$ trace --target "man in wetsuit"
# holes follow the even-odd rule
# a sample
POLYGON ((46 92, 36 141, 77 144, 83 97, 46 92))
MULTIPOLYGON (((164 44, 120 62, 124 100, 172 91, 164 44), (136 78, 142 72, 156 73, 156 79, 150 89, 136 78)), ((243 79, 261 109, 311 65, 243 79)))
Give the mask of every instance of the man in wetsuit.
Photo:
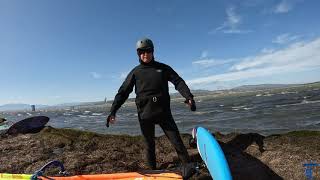
POLYGON ((182 164, 187 164, 190 160, 187 150, 182 141, 176 124, 172 116, 170 106, 170 98, 168 86, 168 81, 174 84, 175 88, 186 100, 185 102, 189 105, 192 111, 196 110, 195 102, 189 88, 188 87, 183 79, 168 65, 155 61, 153 53, 154 53, 154 47, 153 42, 149 39, 146 38, 138 41, 136 46, 137 52, 139 58, 140 64, 133 69, 128 75, 116 94, 110 111, 110 115, 107 118, 107 127, 109 127, 109 123, 114 123, 117 111, 125 101, 135 86, 136 99, 135 100, 137 108, 139 121, 142 134, 145 140, 147 152, 147 160, 149 168, 156 169, 155 142, 155 124, 158 124, 162 129, 174 147, 182 164))

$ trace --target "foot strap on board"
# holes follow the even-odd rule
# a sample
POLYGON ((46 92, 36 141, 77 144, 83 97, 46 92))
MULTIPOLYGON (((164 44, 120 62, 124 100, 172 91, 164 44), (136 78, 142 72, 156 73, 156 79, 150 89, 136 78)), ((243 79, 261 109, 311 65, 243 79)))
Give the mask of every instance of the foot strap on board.
POLYGON ((45 170, 50 167, 60 167, 59 175, 65 176, 68 175, 68 174, 65 169, 63 165, 60 161, 54 160, 55 161, 51 161, 45 165, 39 170, 34 173, 31 178, 31 180, 38 180, 38 176, 39 177, 41 176, 46 178, 50 180, 51 180, 51 178, 44 176, 45 170))

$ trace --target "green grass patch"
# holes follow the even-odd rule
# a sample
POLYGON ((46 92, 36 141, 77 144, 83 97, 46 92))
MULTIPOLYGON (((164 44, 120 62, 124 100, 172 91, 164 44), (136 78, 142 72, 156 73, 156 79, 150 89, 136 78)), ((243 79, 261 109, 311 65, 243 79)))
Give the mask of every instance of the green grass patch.
POLYGON ((294 131, 287 133, 287 135, 301 137, 317 136, 320 136, 320 131, 310 131, 304 130, 302 131, 294 131))

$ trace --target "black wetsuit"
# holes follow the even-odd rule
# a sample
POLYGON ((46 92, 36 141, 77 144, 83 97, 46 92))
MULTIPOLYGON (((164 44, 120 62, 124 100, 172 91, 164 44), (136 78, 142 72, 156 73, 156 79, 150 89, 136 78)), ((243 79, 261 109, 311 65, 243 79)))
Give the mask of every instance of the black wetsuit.
POLYGON ((180 136, 177 126, 172 116, 170 106, 170 98, 168 86, 168 81, 172 82, 181 95, 187 99, 193 99, 193 96, 185 82, 170 66, 153 60, 148 63, 143 63, 140 59, 140 65, 136 66, 129 74, 119 89, 111 108, 111 115, 115 115, 117 110, 124 103, 135 86, 136 99, 135 100, 137 106, 138 116, 142 133, 145 139, 147 147, 147 156, 148 164, 152 169, 156 169, 155 144, 154 138, 155 136, 155 124, 159 124, 168 138, 175 148, 182 163, 189 163, 189 156, 180 136))

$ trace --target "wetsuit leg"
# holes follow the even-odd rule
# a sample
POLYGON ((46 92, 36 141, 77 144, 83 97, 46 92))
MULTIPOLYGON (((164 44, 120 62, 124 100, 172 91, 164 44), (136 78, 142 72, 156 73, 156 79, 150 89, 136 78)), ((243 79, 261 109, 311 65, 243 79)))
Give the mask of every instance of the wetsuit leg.
POLYGON ((169 116, 169 117, 162 119, 162 120, 159 124, 160 126, 163 130, 165 134, 174 147, 177 153, 180 160, 183 164, 189 163, 190 162, 190 158, 188 154, 187 150, 183 143, 182 139, 181 139, 179 131, 175 122, 172 116, 169 116))
POLYGON ((146 120, 140 120, 140 125, 141 131, 145 141, 146 151, 147 164, 151 170, 152 169, 155 170, 156 168, 156 164, 155 145, 155 124, 149 121, 149 122, 146 120))

